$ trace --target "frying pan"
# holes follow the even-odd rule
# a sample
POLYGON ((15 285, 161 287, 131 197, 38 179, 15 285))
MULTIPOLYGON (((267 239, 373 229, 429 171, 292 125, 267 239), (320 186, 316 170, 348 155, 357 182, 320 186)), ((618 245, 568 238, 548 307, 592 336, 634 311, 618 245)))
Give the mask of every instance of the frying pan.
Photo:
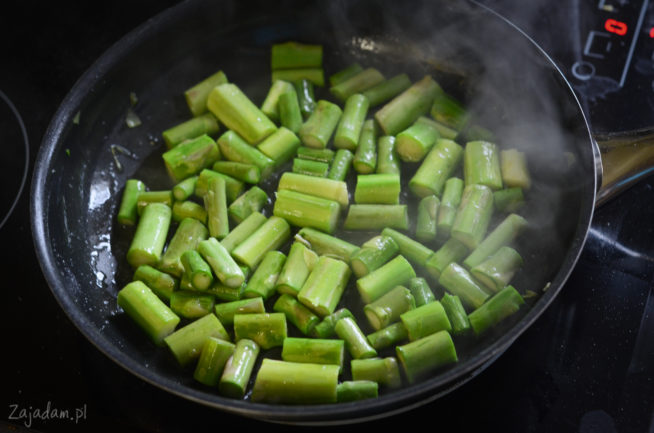
MULTIPOLYGON (((377 1, 250 1, 187 1, 155 17, 115 44, 76 83, 52 119, 38 154, 32 182, 31 213, 34 242, 41 267, 57 301, 76 326, 106 356, 145 381, 187 399, 233 413, 269 421, 308 424, 346 423, 393 415, 434 400, 471 380, 493 361, 535 321, 562 288, 583 247, 601 181, 601 165, 598 150, 575 95, 559 70, 537 45, 507 21, 475 3, 432 0, 409 2, 377 1), (116 292, 132 278, 124 256, 133 232, 114 221, 123 185, 129 177, 143 178, 151 189, 170 188, 170 180, 162 174, 160 131, 190 117, 181 95, 187 87, 220 69, 257 103, 262 101, 269 87, 269 45, 289 39, 323 44, 327 74, 355 62, 379 68, 388 76, 405 71, 415 80, 430 73, 443 87, 464 101, 477 123, 492 130, 499 144, 526 152, 533 181, 523 213, 531 223, 519 246, 526 264, 513 285, 536 294, 520 312, 470 347, 459 348, 460 362, 416 384, 382 394, 376 399, 334 405, 292 406, 260 404, 225 398, 193 381, 191 372, 179 370, 166 351, 151 344, 116 306, 116 292), (128 109, 136 111, 143 124, 130 129, 124 121, 128 109), (117 145, 130 151, 116 153, 117 145), (130 95, 138 97, 133 107, 130 95)), ((358 302, 351 289, 344 302, 358 302)))

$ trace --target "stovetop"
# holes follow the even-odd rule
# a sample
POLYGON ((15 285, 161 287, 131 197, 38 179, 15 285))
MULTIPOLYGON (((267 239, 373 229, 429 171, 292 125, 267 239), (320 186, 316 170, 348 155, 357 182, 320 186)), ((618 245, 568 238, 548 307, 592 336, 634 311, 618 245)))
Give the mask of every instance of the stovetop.
MULTIPOLYGON (((4 307, 2 316, 4 373, 0 387, 0 431, 11 430, 110 432, 154 432, 205 431, 226 427, 298 430, 303 428, 270 424, 209 409, 162 391, 115 365, 81 335, 58 306, 41 273, 33 249, 29 221, 29 178, 39 143, 52 115, 78 77, 115 41, 175 1, 147 0, 136 2, 80 3, 66 7, 57 2, 40 3, 32 9, 18 3, 15 11, 0 18, 0 53, 5 57, 0 70, 1 189, 0 200, 0 260, 4 307)), ((435 426, 448 424, 460 431, 549 432, 654 432, 654 199, 654 179, 646 178, 596 211, 585 249, 566 286, 545 313, 495 362, 465 386, 432 403, 394 417, 338 429, 383 428, 392 422, 423 421, 435 426)), ((654 112, 652 82, 654 75, 650 29, 654 19, 649 2, 621 0, 534 2, 533 9, 520 0, 488 0, 483 2, 512 19, 548 51, 575 86, 595 132, 644 128, 654 112), (619 37, 633 35, 635 25, 641 37, 624 41, 619 37), (592 57, 602 51, 605 58, 592 57)))

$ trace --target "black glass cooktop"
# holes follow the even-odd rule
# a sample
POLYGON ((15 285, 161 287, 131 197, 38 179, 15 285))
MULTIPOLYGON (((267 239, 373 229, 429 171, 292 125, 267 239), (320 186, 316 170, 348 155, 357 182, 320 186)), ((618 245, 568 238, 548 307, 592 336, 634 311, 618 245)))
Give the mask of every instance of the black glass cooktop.
MULTIPOLYGON (((11 13, 0 16, 0 52, 4 57, 0 71, 0 166, 3 172, 0 211, 0 261, 3 307, 1 316, 3 373, 0 385, 0 431, 35 430, 45 432, 181 432, 260 428, 270 431, 304 430, 300 427, 273 425, 209 409, 166 393, 128 373, 108 360, 77 331, 57 304, 43 278, 33 250, 29 221, 29 187, 21 188, 26 158, 29 174, 43 134, 52 115, 74 82, 112 43, 175 1, 77 3, 66 7, 57 1, 28 6, 21 4, 11 13)), ((654 179, 647 178, 597 210, 584 251, 570 279, 550 308, 494 363, 465 386, 432 403, 393 417, 338 429, 384 428, 398 422, 437 430, 523 432, 654 432, 654 179)), ((651 28, 654 21, 649 2, 620 0, 526 2, 518 0, 489 0, 484 2, 512 19, 550 52, 577 90, 595 131, 643 128, 652 117, 653 46, 651 28), (603 82, 604 94, 597 90, 603 82)))

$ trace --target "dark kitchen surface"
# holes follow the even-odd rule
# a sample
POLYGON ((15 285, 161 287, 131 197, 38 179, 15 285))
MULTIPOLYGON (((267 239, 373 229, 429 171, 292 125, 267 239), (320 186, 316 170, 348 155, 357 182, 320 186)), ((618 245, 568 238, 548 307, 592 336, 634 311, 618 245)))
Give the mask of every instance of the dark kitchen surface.
MULTIPOLYGON (((654 179, 646 179, 597 210, 585 249, 568 283, 548 310, 503 356, 465 386, 432 403, 394 417, 366 423, 365 428, 384 428, 392 422, 421 422, 435 429, 448 427, 461 431, 546 432, 654 432, 654 277, 654 179)), ((306 428, 269 424, 209 409, 161 391, 114 364, 84 338, 60 309, 42 276, 33 249, 29 223, 29 176, 14 210, 0 229, 3 306, 1 318, 3 375, 0 385, 0 431, 20 431, 26 427, 43 432, 166 432, 213 431, 224 428, 265 428, 269 431, 298 430, 306 428)), ((2 186, 0 225, 21 188, 26 161, 25 134, 29 143, 29 175, 42 136, 52 115, 77 78, 114 42, 158 12, 177 2, 144 0, 137 2, 87 2, 64 7, 61 3, 17 4, 14 12, 0 16, 0 44, 3 60, 0 69, 0 130, 2 186)), ((647 22, 654 17, 647 2, 613 1, 636 12, 645 7, 642 30, 625 83, 598 99, 597 94, 582 100, 595 129, 642 128, 652 117, 653 45, 649 39, 647 22)), ((553 54, 567 76, 575 59, 574 41, 583 48, 586 34, 575 22, 592 23, 588 9, 609 2, 576 1, 546 2, 527 2, 516 0, 490 0, 483 2, 505 13, 553 54)), ((635 17, 616 19, 624 23, 639 22, 635 17)), ((589 89, 571 74, 580 86, 580 95, 589 89)), ((360 424, 338 429, 361 429, 360 424)))

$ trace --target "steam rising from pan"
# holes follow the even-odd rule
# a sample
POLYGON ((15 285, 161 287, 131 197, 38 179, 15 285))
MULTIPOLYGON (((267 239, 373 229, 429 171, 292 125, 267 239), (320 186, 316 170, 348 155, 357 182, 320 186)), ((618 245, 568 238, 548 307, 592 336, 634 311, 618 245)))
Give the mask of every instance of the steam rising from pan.
POLYGON ((388 73, 408 72, 414 82, 425 74, 431 74, 446 91, 462 101, 471 115, 471 124, 484 127, 493 133, 495 142, 502 148, 516 148, 526 153, 533 183, 524 212, 531 224, 532 232, 526 235, 551 238, 548 249, 554 258, 560 259, 569 243, 570 229, 561 223, 562 214, 579 205, 567 197, 579 189, 578 175, 582 159, 572 145, 580 132, 574 119, 576 107, 570 107, 562 98, 561 86, 567 86, 547 58, 527 37, 516 37, 519 31, 508 23, 497 19, 488 11, 470 2, 452 2, 437 10, 429 1, 398 5, 390 1, 376 7, 364 2, 333 1, 328 3, 327 16, 334 35, 334 49, 344 63, 358 61, 363 65, 373 65, 388 73))

